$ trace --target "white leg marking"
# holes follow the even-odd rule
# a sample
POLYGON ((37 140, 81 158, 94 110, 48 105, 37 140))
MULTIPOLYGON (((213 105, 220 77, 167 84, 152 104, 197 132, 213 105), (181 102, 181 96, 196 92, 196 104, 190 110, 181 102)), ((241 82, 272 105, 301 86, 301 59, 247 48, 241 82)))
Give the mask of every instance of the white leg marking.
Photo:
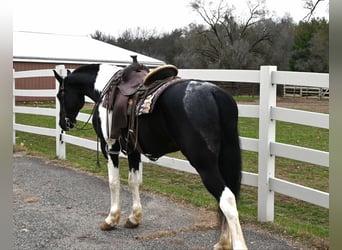
POLYGON ((216 244, 215 244, 213 249, 216 250, 232 249, 232 245, 230 232, 229 231, 229 227, 226 220, 224 221, 222 221, 221 229, 221 233, 219 242, 216 244))
MULTIPOLYGON (((129 221, 135 225, 139 225, 141 221, 142 215, 142 208, 140 198, 139 188, 142 182, 141 168, 139 170, 135 171, 131 170, 129 173, 128 180, 129 188, 132 193, 133 202, 131 215, 130 213, 129 217, 129 221)), ((139 166, 142 167, 142 164, 139 166)))
POLYGON ((234 194, 233 194, 229 188, 225 187, 225 188, 221 195, 219 205, 222 211, 226 217, 231 235, 232 245, 233 243, 233 249, 247 249, 247 248, 242 231, 240 224, 239 219, 236 203, 234 194))
POLYGON ((108 174, 110 193, 110 199, 111 197, 110 206, 110 212, 105 221, 107 224, 113 227, 118 224, 120 217, 121 211, 120 190, 120 185, 119 168, 114 166, 112 161, 109 156, 107 165, 108 169, 108 174))

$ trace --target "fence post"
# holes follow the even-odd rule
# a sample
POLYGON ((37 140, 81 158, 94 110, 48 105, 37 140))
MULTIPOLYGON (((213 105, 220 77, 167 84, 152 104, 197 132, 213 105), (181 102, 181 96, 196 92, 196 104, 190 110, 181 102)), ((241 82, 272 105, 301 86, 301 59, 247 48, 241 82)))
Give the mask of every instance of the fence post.
POLYGON ((274 192, 270 190, 269 183, 269 178, 274 177, 275 171, 275 157, 270 152, 270 142, 275 141, 275 131, 276 127, 275 121, 271 119, 271 107, 276 106, 276 84, 272 84, 272 72, 277 70, 277 66, 260 66, 260 87, 259 120, 259 146, 258 153, 259 151, 258 162, 258 221, 266 222, 267 221, 273 221, 274 217, 274 192))
MULTIPOLYGON (((55 107, 56 107, 55 111, 56 129, 56 154, 59 159, 61 159, 65 160, 66 158, 66 144, 63 139, 63 134, 64 136, 63 130, 60 128, 59 123, 59 118, 60 106, 56 95, 55 103, 56 103, 55 107)), ((65 77, 67 74, 66 70, 64 65, 57 65, 55 69, 57 73, 63 77, 65 77)), ((55 84, 56 92, 56 94, 57 95, 59 88, 59 83, 56 78, 55 84)))

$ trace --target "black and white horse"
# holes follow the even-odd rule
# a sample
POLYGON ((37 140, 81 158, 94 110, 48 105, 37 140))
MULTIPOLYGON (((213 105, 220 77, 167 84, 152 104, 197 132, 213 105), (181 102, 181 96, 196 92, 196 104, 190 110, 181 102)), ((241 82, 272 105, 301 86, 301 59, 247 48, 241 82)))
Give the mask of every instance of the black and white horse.
MULTIPOLYGON (((236 103, 231 96, 212 83, 196 80, 189 80, 183 79, 169 87, 161 94, 155 105, 153 112, 137 117, 139 150, 128 150, 129 174, 128 181, 133 199, 132 210, 126 223, 125 227, 137 227, 142 221, 142 209, 139 192, 139 187, 142 182, 140 153, 146 154, 150 157, 157 158, 165 154, 180 150, 186 157, 199 174, 206 188, 217 200, 221 217, 221 237, 213 249, 247 249, 240 225, 236 202, 240 190, 241 178, 241 153, 238 132, 238 111, 236 103)), ((109 230, 114 228, 118 225, 121 213, 119 167, 118 153, 124 145, 120 145, 120 140, 109 138, 113 113, 102 105, 102 91, 108 81, 117 71, 122 70, 126 75, 132 73, 127 71, 137 71, 146 70, 146 67, 138 63, 134 63, 136 67, 128 66, 122 69, 112 65, 96 64, 82 66, 70 73, 64 78, 54 71, 55 76, 60 84, 57 96, 60 103, 60 127, 66 131, 74 127, 78 113, 83 106, 87 96, 97 103, 93 118, 93 126, 100 139, 102 152, 107 159, 108 174, 111 199, 109 214, 101 225, 101 230, 109 230)), ((123 136, 127 133, 127 129, 122 129, 123 136)))

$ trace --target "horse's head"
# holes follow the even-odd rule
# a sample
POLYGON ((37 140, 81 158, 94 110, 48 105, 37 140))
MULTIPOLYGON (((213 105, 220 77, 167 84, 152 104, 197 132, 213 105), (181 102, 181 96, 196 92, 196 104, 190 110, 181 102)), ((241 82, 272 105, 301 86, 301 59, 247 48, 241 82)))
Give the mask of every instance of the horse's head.
POLYGON ((68 69, 68 75, 64 78, 61 76, 54 70, 54 74, 59 83, 59 89, 57 95, 60 104, 59 123, 60 127, 65 131, 67 131, 71 129, 75 126, 76 122, 76 118, 80 110, 83 106, 85 102, 85 98, 83 94, 76 88, 72 84, 72 74, 68 69))

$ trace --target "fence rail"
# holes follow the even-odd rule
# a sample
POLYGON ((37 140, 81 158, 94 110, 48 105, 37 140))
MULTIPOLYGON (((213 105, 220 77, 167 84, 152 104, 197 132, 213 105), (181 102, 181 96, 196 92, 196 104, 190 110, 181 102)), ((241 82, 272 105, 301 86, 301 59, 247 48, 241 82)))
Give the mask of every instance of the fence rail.
MULTIPOLYGON (((275 120, 329 129, 329 115, 326 114, 276 107, 276 84, 286 84, 324 88, 329 89, 329 74, 277 71, 276 66, 261 66, 260 70, 201 70, 179 69, 179 75, 184 78, 192 78, 210 81, 233 82, 244 82, 260 84, 260 105, 238 105, 240 117, 259 118, 259 138, 240 137, 242 150, 258 152, 258 173, 243 172, 242 184, 257 187, 258 191, 258 221, 274 221, 274 193, 276 192, 323 207, 329 208, 329 193, 307 187, 276 178, 275 174, 275 157, 277 156, 329 167, 329 152, 280 143, 275 140, 275 120)), ((53 77, 52 70, 44 70, 13 72, 13 128, 13 143, 15 143, 15 132, 20 131, 56 137, 56 155, 63 160, 66 156, 66 143, 72 144, 93 150, 97 150, 98 146, 96 141, 77 137, 63 133, 58 125, 59 104, 55 109, 15 106, 15 96, 41 96, 56 97, 58 84, 56 80, 56 88, 48 90, 23 90, 15 89, 15 80, 19 78, 40 77, 53 77), (16 123, 15 117, 17 113, 53 116, 57 120, 55 129, 30 126, 16 123)), ((188 161, 165 156, 152 163, 177 170, 197 174, 195 170, 188 161)), ((80 113, 77 119, 84 122, 88 120, 89 115, 80 113)), ((62 64, 55 69, 62 75, 66 75, 66 70, 62 64)), ((148 158, 142 157, 143 162, 151 162, 148 158)))

